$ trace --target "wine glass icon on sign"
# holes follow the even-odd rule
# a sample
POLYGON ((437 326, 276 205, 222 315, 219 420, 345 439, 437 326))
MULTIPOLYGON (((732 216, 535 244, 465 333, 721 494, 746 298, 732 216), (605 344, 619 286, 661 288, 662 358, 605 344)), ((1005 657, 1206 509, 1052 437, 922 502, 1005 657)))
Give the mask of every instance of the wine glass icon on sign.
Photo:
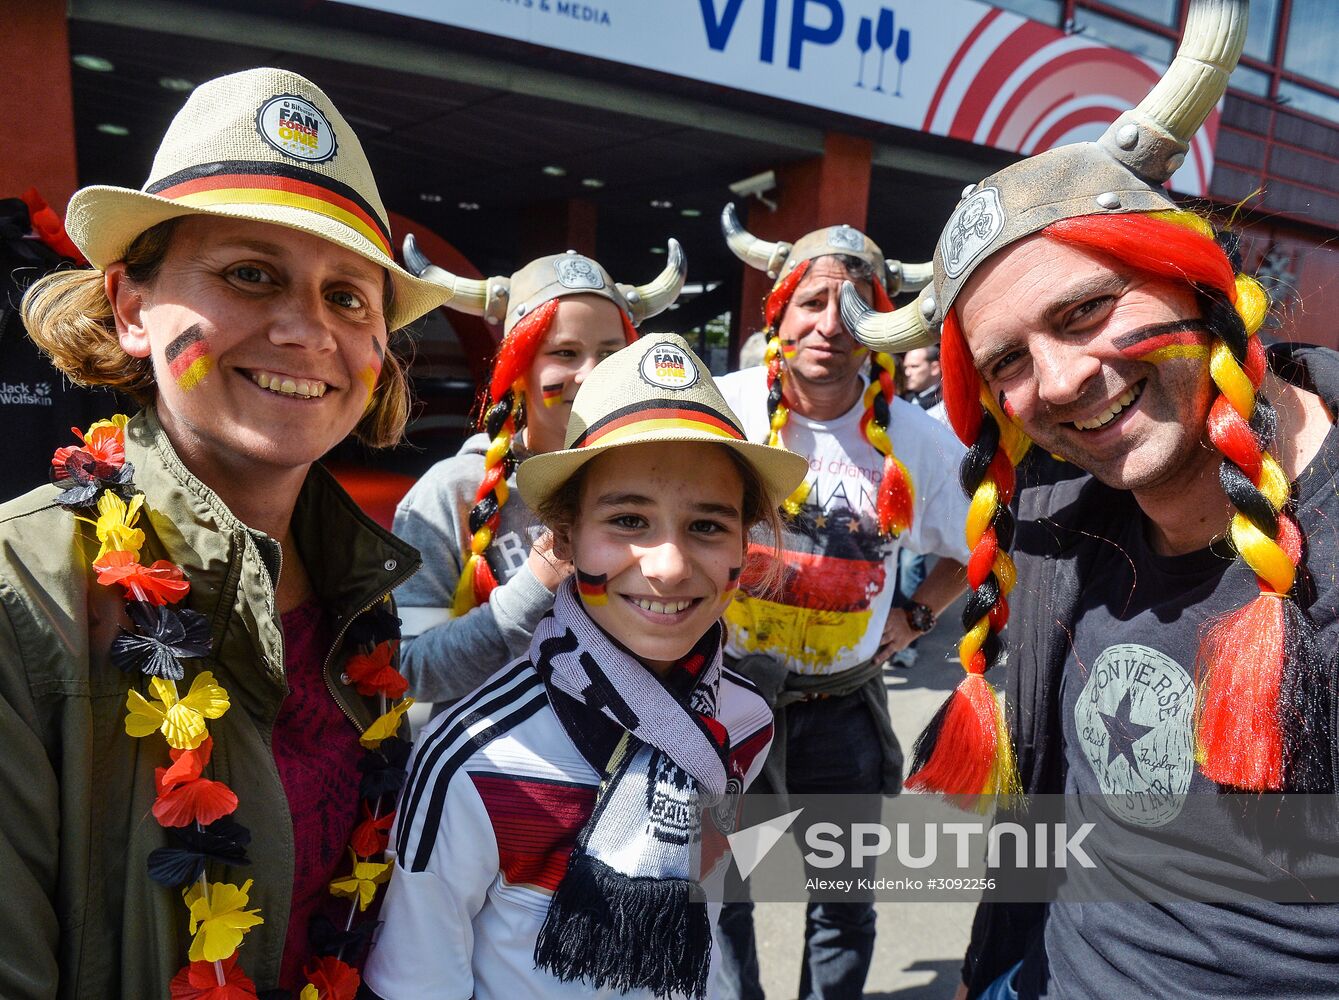
POLYGON ((894 13, 892 9, 886 8, 881 8, 878 17, 875 35, 876 42, 880 50, 879 69, 879 81, 874 90, 880 92, 884 92, 883 82, 885 59, 887 53, 894 43, 894 13))
POLYGON ((899 30, 896 44, 895 55, 898 61, 897 84, 894 96, 901 97, 901 85, 904 66, 909 59, 910 51, 910 29, 903 28, 899 30))
POLYGON ((872 20, 868 17, 862 17, 857 31, 857 46, 860 52, 859 71, 859 77, 856 83, 856 87, 864 87, 863 76, 866 55, 872 46, 872 20))

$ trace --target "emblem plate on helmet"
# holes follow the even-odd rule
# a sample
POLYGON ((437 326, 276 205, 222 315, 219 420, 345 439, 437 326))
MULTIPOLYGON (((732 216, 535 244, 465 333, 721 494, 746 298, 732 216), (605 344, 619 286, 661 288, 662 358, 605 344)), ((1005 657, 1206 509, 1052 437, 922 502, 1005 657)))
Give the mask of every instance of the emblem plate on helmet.
POLYGON ((598 289, 606 287, 604 281, 597 267, 587 258, 579 254, 570 254, 553 261, 558 282, 566 289, 598 289))
POLYGON ((997 189, 989 187, 978 190, 959 205, 950 219, 941 238, 940 248, 944 269, 950 278, 957 278, 965 272, 975 258, 991 245, 1004 227, 1004 214, 997 189))
POLYGON ((859 253, 864 250, 864 238, 861 233, 848 225, 840 225, 829 229, 827 241, 829 245, 834 248, 859 253))

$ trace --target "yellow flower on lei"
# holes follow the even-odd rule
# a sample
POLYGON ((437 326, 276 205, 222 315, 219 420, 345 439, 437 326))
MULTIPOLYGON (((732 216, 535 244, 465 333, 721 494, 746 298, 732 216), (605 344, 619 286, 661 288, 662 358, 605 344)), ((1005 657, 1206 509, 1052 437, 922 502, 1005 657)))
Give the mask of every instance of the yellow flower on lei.
POLYGON ((253 927, 264 923, 258 909, 247 910, 248 895, 254 880, 247 880, 240 888, 234 884, 215 882, 210 884, 207 896, 198 881, 182 893, 190 912, 190 932, 195 935, 188 953, 190 961, 219 961, 232 955, 238 948, 244 935, 253 927))
POLYGON ((118 551, 129 552, 137 557, 145 539, 145 533, 135 526, 141 512, 145 499, 143 494, 136 494, 128 504, 109 490, 103 492, 98 502, 99 515, 96 521, 89 518, 78 519, 94 525, 101 547, 94 562, 100 561, 110 552, 118 551))
POLYGON ((390 878, 391 863, 360 862, 354 854, 354 865, 352 873, 348 876, 333 880, 329 886, 331 893, 337 896, 357 898, 359 910, 364 911, 370 905, 376 894, 378 886, 386 882, 390 878))
POLYGON ((414 702, 413 697, 407 697, 373 722, 373 724, 360 736, 360 744, 367 749, 374 749, 385 739, 396 734, 399 729, 402 716, 414 702))
POLYGON ((125 722, 126 732, 133 737, 144 737, 161 730, 169 746, 179 750, 196 749, 207 736, 206 719, 217 719, 227 711, 230 704, 226 690, 215 683, 211 672, 204 671, 195 677, 185 698, 179 698, 175 682, 156 677, 150 679, 150 689, 156 700, 150 701, 133 689, 128 692, 126 705, 128 712, 125 722))

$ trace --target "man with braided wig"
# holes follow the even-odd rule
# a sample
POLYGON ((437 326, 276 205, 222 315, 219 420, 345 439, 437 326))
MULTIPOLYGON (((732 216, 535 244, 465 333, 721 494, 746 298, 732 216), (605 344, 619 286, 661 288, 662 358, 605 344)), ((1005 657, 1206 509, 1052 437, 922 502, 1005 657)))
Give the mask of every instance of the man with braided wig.
MULTIPOLYGON (((1262 287, 1234 269, 1206 221, 1176 207, 1162 186, 1185 158, 1188 141, 1221 96, 1243 43, 1248 16, 1245 0, 1199 0, 1191 6, 1182 47, 1160 84, 1098 140, 1040 153, 967 188, 936 249, 934 287, 893 317, 874 315, 851 290, 843 290, 843 311, 863 342, 886 351, 929 343, 941 323, 945 402, 954 428, 969 448, 961 476, 973 502, 966 533, 973 548, 961 659, 968 675, 919 742, 908 787, 965 795, 1015 791, 1096 795, 1125 827, 1164 828, 1198 792, 1335 791, 1334 706, 1339 564, 1335 541, 1339 355, 1317 348, 1264 349, 1256 334, 1268 307, 1262 287), (1014 474, 1032 442, 1088 474, 1063 480, 1014 474), (1008 649, 1007 694, 1012 740, 984 674, 1008 649)), ((960 996, 1332 996, 1339 951, 1339 907, 1270 905, 1251 892, 1284 873, 1239 831, 1205 830, 1183 874, 1210 879, 1216 858, 1231 858, 1240 903, 982 904, 975 920, 960 996)), ((1140 872, 1143 857, 1116 859, 1118 879, 1140 872)))
MULTIPOLYGON (((846 331, 837 309, 840 283, 851 279, 878 308, 891 309, 890 293, 928 281, 930 267, 889 261, 866 235, 845 224, 820 229, 791 244, 763 242, 746 232, 729 205, 721 217, 726 240, 737 256, 777 281, 765 304, 766 366, 722 377, 720 387, 752 440, 791 450, 809 459, 810 473, 786 505, 788 517, 782 542, 784 581, 778 594, 751 593, 747 574, 741 595, 726 611, 731 637, 726 651, 775 701, 777 736, 761 780, 772 793, 862 793, 875 820, 881 796, 901 790, 902 754, 892 730, 880 664, 923 632, 963 589, 962 564, 967 555, 959 527, 967 509, 953 473, 963 450, 946 427, 895 394, 893 358, 865 351, 846 331), (944 558, 902 609, 892 609, 900 547, 944 558)), ((809 905, 800 997, 860 997, 874 948, 873 901, 855 897, 851 903, 809 905)), ((722 916, 724 995, 760 997, 750 903, 728 904, 722 916)))
POLYGON ((536 259, 511 276, 476 280, 457 276, 427 261, 409 236, 405 242, 405 261, 416 274, 451 290, 448 307, 503 323, 503 336, 483 400, 481 431, 465 441, 457 455, 435 464, 398 504, 393 530, 424 553, 424 568, 397 592, 404 629, 402 668, 417 698, 439 702, 458 700, 505 663, 528 650, 535 626, 552 605, 554 590, 572 568, 552 555, 552 539, 515 489, 515 469, 526 456, 561 449, 574 394, 597 363, 637 338, 636 326, 665 309, 677 297, 686 276, 685 256, 676 240, 669 240, 666 266, 652 282, 641 286, 616 283, 599 263, 574 251, 536 259))

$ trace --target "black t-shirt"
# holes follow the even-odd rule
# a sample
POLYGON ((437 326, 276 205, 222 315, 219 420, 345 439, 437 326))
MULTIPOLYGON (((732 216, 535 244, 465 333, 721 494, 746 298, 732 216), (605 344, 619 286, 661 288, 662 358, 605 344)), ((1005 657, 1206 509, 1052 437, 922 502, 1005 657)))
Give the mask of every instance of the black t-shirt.
MULTIPOLYGON (((1251 898, 1251 887, 1278 875, 1247 834, 1224 823, 1207 830, 1190 821, 1200 796, 1215 795, 1218 789, 1194 764, 1195 657, 1201 628, 1214 617, 1246 604, 1259 593, 1254 578, 1226 544, 1175 557, 1158 556, 1145 541, 1146 522, 1128 493, 1116 500, 1129 506, 1109 522, 1120 526, 1090 569, 1078 609, 1060 690, 1067 795, 1102 796, 1101 806, 1129 829, 1145 829, 1170 839, 1194 837, 1202 855, 1179 863, 1179 876, 1221 884, 1225 870, 1244 890, 1232 902, 1058 903, 1047 914, 1042 995, 1049 997, 1339 997, 1339 905, 1277 904, 1251 898)), ((1311 614, 1321 627, 1321 648, 1333 651, 1339 643, 1339 618, 1335 611, 1339 573, 1339 431, 1333 429, 1298 481, 1298 519, 1309 543, 1307 570, 1316 592, 1311 614)), ((1131 886, 1150 879, 1150 860, 1135 853, 1116 860, 1117 878, 1131 886)), ((1312 858, 1307 872, 1328 877, 1339 872, 1339 858, 1312 858)))

